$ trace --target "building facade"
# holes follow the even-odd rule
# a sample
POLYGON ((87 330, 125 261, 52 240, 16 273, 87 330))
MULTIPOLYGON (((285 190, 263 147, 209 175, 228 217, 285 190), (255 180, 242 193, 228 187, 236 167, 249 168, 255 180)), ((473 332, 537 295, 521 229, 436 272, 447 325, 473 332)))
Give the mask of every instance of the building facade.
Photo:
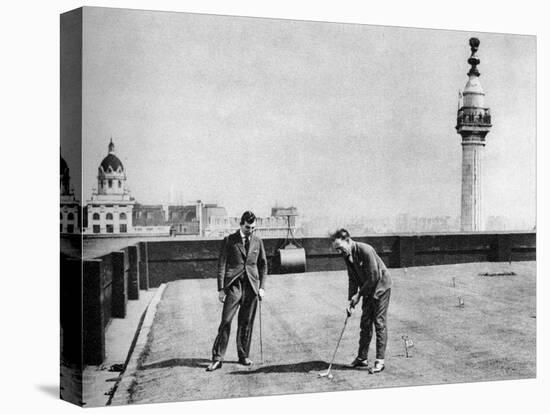
POLYGON ((70 171, 68 166, 64 159, 60 156, 60 234, 78 234, 81 230, 81 223, 80 203, 76 198, 74 194, 74 190, 70 188, 70 171))
MULTIPOLYGON (((216 204, 203 203, 200 199, 192 203, 180 205, 148 205, 137 203, 130 193, 126 185, 127 179, 123 164, 115 154, 115 146, 111 138, 108 148, 108 153, 98 166, 97 188, 93 188, 91 197, 84 208, 83 233, 88 236, 108 237, 133 236, 153 236, 184 235, 213 238, 223 237, 237 230, 240 222, 240 217, 228 217, 226 209, 216 204)), ((293 235, 297 236, 298 225, 297 220, 298 213, 296 207, 284 208, 272 208, 272 216, 257 219, 257 233, 264 238, 280 238, 288 235, 289 225, 293 235)), ((71 210, 71 215, 66 205, 66 215, 62 210, 62 230, 64 227, 63 220, 75 219, 76 213, 71 210)), ((62 194, 64 182, 62 177, 62 194)), ((72 231, 74 227, 67 227, 72 231)))
POLYGON ((193 235, 191 234, 199 235, 199 217, 200 215, 197 204, 179 205, 174 205, 167 206, 167 211, 166 224, 170 226, 170 231, 172 235, 180 234, 193 235))
POLYGON ((132 225, 145 227, 152 226, 164 226, 166 223, 166 218, 165 210, 163 205, 146 205, 135 202, 132 212, 132 225))
MULTIPOLYGON (((274 238, 303 237, 302 231, 298 221, 298 210, 294 207, 286 208, 274 207, 272 210, 272 215, 268 217, 257 217, 256 222, 256 234, 263 238, 274 238), (290 235, 289 232, 289 222, 290 224, 290 235)), ((240 228, 240 217, 229 217, 225 214, 221 215, 212 214, 205 216, 205 231, 204 235, 207 237, 216 238, 224 237, 236 231, 240 228)))
POLYGON ((84 230, 84 234, 104 235, 122 235, 135 232, 132 223, 132 213, 135 201, 130 195, 126 187, 126 176, 123 165, 119 158, 115 154, 115 146, 111 138, 108 148, 108 155, 103 159, 98 168, 97 187, 93 189, 91 199, 87 200, 86 212, 87 216, 87 226, 84 230))

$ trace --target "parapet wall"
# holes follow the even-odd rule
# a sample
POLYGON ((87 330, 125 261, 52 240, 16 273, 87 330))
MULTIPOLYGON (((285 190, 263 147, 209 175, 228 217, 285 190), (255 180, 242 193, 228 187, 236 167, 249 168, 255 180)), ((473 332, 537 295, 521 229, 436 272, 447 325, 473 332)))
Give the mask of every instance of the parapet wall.
MULTIPOLYGON (((469 233, 406 235, 393 235, 357 237, 354 240, 371 244, 390 268, 490 261, 523 261, 536 259, 536 233, 531 232, 523 233, 469 233)), ((221 246, 222 240, 187 240, 183 241, 166 241, 144 242, 147 246, 149 279, 151 286, 157 286, 165 282, 181 279, 208 278, 216 278, 218 252, 221 246)), ((332 248, 329 238, 306 238, 299 240, 306 253, 306 271, 345 270, 345 264, 339 255, 332 248)), ((268 256, 269 274, 279 274, 275 260, 277 250, 283 241, 279 239, 265 239, 264 242, 268 256)))

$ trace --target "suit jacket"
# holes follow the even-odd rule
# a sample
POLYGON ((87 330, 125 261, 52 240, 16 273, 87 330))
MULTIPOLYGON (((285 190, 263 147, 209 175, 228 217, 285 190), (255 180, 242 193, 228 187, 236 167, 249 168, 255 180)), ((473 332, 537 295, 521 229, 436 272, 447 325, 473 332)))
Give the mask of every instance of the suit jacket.
POLYGON ((359 291, 360 296, 371 295, 376 299, 392 286, 392 281, 389 273, 385 265, 372 246, 365 243, 353 242, 351 251, 352 263, 349 259, 345 259, 347 267, 349 280, 348 300, 359 291))
POLYGON ((260 288, 264 288, 267 271, 267 263, 265 249, 262 240, 257 236, 253 234, 250 239, 249 243, 249 251, 247 256, 245 247, 241 238, 240 231, 225 237, 220 253, 218 263, 218 272, 217 279, 218 291, 226 288, 243 275, 248 278, 253 288, 257 295, 260 288))

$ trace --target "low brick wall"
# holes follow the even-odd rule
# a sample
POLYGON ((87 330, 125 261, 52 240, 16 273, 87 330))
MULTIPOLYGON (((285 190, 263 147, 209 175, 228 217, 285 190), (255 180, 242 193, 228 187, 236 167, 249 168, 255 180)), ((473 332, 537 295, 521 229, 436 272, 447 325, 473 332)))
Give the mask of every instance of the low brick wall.
POLYGON ((60 314, 61 336, 61 357, 63 363, 74 368, 79 372, 82 368, 83 351, 82 344, 83 339, 82 306, 82 264, 81 260, 61 254, 60 261, 60 314))
POLYGON ((125 273, 127 273, 128 287, 128 300, 139 300, 140 283, 139 270, 139 250, 137 245, 133 245, 125 248, 125 273))
POLYGON ((64 334, 63 346, 65 358, 71 361, 80 361, 86 365, 100 365, 105 357, 105 331, 112 318, 126 318, 128 300, 138 300, 141 289, 148 289, 147 264, 141 262, 143 257, 140 252, 141 246, 134 245, 99 257, 95 259, 77 260, 65 256, 61 257, 62 303, 62 322, 64 334), (144 277, 140 277, 140 268, 145 272, 144 277), (141 280, 145 281, 141 287, 141 280))
MULTIPOLYGON (((355 237, 355 240, 371 244, 390 268, 490 261, 519 261, 536 259, 536 233, 531 232, 523 233, 462 233, 440 234, 394 235, 355 237)), ((186 240, 184 241, 164 241, 146 242, 149 283, 153 287, 158 286, 162 283, 180 279, 209 278, 216 278, 218 252, 222 244, 222 240, 186 240)), ((306 271, 318 271, 345 270, 345 265, 342 259, 332 248, 329 238, 305 238, 299 240, 306 252, 306 271)), ((276 252, 283 241, 279 239, 264 239, 270 274, 277 274, 278 270, 275 262, 276 252)))
POLYGON ((128 284, 127 261, 127 255, 125 255, 124 251, 119 251, 111 253, 112 273, 113 278, 112 283, 112 317, 123 318, 126 316, 126 312, 128 297, 128 284))
POLYGON ((84 326, 83 333, 83 350, 84 354, 83 359, 84 364, 91 365, 100 365, 103 361, 105 357, 105 334, 104 301, 104 292, 101 274, 101 260, 88 260, 83 263, 83 322, 84 326))

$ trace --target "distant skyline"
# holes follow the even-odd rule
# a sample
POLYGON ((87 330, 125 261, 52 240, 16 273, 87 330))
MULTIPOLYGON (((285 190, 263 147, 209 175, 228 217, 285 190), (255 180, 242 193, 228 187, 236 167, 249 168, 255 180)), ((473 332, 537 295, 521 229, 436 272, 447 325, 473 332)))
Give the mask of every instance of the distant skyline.
MULTIPOLYGON (((392 217, 402 213, 421 216, 460 216, 461 156, 460 136, 455 132, 458 92, 467 82, 470 36, 480 38, 481 80, 494 121, 485 146, 483 196, 486 216, 498 216, 535 223, 536 187, 535 177, 536 143, 536 62, 535 37, 529 36, 281 20, 111 9, 84 8, 83 111, 83 201, 89 198, 111 135, 126 172, 131 193, 139 203, 156 204, 170 201, 171 192, 178 201, 198 200, 221 203, 232 216, 250 208, 265 216, 275 204, 296 206, 307 217, 338 216, 344 218, 361 216, 392 217)), ((72 184, 80 193, 80 174, 71 167, 72 184)), ((76 155, 66 151, 61 150, 70 167, 76 155)))

